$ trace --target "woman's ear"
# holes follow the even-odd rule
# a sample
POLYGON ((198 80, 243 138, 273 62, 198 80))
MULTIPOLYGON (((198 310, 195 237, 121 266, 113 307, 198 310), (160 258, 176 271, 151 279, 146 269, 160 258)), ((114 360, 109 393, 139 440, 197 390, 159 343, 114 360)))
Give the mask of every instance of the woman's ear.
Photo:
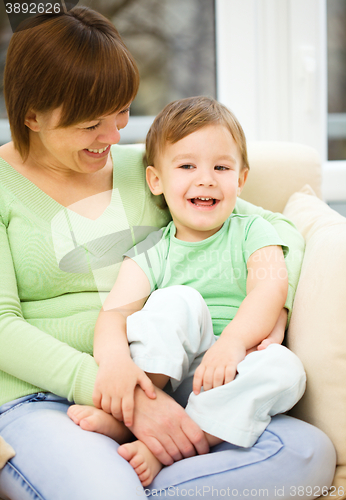
POLYGON ((35 132, 37 132, 40 130, 40 126, 38 121, 36 112, 29 110, 26 115, 24 120, 24 124, 31 130, 35 132))
POLYGON ((154 195, 159 195, 163 193, 163 191, 161 187, 161 183, 160 179, 159 172, 154 166, 148 166, 146 169, 146 180, 149 187, 149 188, 154 195))
POLYGON ((239 174, 238 185, 237 195, 239 196, 245 184, 249 171, 249 169, 247 168, 243 168, 239 174))

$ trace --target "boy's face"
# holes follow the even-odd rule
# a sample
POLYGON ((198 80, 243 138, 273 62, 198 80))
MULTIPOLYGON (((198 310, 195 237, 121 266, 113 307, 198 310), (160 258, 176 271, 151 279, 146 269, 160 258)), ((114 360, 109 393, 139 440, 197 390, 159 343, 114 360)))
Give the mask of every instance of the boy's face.
POLYGON ((151 191, 155 194, 164 194, 167 203, 177 230, 176 237, 186 241, 197 241, 205 239, 218 231, 234 209, 237 197, 241 192, 247 176, 247 169, 241 169, 241 156, 238 148, 230 132, 222 125, 208 125, 194 132, 173 144, 167 143, 162 153, 158 155, 156 162, 156 168, 149 166, 147 170, 147 180, 151 191))

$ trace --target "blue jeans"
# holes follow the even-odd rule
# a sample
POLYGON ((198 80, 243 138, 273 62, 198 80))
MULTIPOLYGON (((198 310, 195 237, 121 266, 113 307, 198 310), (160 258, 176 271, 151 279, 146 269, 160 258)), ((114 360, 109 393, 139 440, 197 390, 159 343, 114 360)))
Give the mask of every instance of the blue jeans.
POLYGON ((219 497, 230 498, 248 497, 273 500, 278 497, 282 499, 306 499, 318 496, 331 484, 335 470, 336 457, 334 449, 328 437, 320 430, 306 423, 284 415, 275 416, 267 428, 252 448, 241 448, 225 443, 215 446, 208 455, 198 456, 183 460, 163 469, 155 479, 150 488, 143 489, 133 468, 117 454, 118 445, 111 439, 100 434, 83 431, 65 415, 70 403, 66 400, 52 394, 39 394, 24 397, 0 407, 0 434, 16 450, 16 455, 0 472, 0 498, 14 500, 133 500, 160 497, 182 497, 212 499, 219 497))

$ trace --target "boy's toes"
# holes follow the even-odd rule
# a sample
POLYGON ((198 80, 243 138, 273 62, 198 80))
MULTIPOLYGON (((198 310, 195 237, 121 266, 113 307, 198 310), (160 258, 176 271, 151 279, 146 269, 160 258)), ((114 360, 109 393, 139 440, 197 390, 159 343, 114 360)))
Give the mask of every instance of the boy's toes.
POLYGON ((141 463, 141 464, 136 467, 134 467, 134 469, 137 475, 139 476, 147 470, 147 464, 144 462, 141 463))
POLYGON ((67 415, 77 424, 79 424, 80 421, 83 416, 83 406, 79 405, 72 405, 68 408, 67 413, 67 415))
POLYGON ((121 445, 118 449, 118 452, 122 458, 123 458, 129 462, 130 462, 132 458, 136 455, 136 450, 130 445, 132 444, 123 444, 125 445, 121 445))
POLYGON ((90 431, 94 431, 95 429, 95 425, 93 425, 93 418, 89 416, 90 417, 84 417, 80 422, 80 426, 83 430, 90 431))
POLYGON ((152 475, 149 469, 147 469, 147 470, 138 476, 142 484, 142 486, 146 486, 150 485, 153 479, 152 475))

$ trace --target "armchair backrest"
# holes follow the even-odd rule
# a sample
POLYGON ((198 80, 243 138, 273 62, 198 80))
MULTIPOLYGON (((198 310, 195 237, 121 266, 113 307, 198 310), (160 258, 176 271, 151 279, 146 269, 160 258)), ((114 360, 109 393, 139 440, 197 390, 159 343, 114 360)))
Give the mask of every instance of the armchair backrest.
POLYGON ((320 199, 321 197, 321 162, 317 152, 312 147, 295 143, 283 142, 261 142, 248 142, 248 149, 250 172, 241 196, 245 200, 274 212, 282 212, 290 196, 295 192, 300 190, 305 184, 309 184, 320 199))

